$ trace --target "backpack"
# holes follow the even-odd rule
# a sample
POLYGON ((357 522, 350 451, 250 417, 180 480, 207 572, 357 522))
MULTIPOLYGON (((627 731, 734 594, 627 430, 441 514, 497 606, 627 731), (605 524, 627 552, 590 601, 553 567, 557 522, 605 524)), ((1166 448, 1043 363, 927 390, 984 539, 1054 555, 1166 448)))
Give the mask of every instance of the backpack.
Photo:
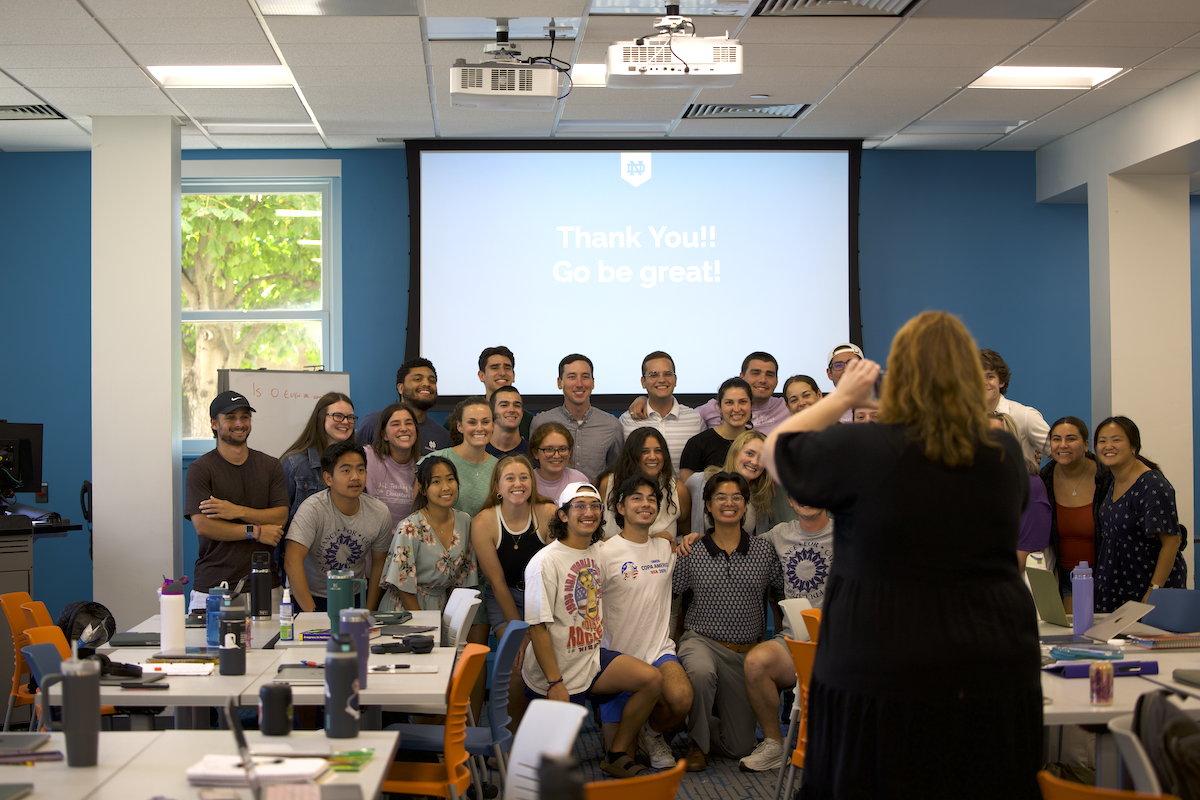
POLYGON ((1132 727, 1144 747, 1158 777, 1164 793, 1174 795, 1184 800, 1200 800, 1200 724, 1192 720, 1169 699, 1171 692, 1166 690, 1142 694, 1135 705, 1132 727))
POLYGON ((116 630, 115 620, 108 608, 94 601, 76 601, 66 605, 58 617, 57 624, 63 631, 69 644, 78 641, 79 648, 95 648, 107 643, 116 630))

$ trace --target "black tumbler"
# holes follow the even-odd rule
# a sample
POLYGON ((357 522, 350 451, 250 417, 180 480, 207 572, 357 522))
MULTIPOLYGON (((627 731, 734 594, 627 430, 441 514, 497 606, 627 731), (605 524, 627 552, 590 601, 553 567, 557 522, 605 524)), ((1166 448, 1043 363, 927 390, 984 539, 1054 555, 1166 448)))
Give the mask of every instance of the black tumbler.
POLYGON ((266 736, 287 736, 292 730, 293 699, 290 685, 269 683, 261 687, 258 712, 259 731, 266 736))

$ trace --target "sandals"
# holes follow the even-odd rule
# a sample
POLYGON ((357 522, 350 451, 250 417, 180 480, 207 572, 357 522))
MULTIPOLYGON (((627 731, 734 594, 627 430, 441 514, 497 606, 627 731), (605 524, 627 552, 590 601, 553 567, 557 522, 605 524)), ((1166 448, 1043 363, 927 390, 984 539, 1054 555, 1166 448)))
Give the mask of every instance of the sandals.
POLYGON ((601 761, 600 766, 605 773, 616 778, 630 778, 648 774, 647 768, 637 762, 627 754, 622 754, 613 762, 601 761))

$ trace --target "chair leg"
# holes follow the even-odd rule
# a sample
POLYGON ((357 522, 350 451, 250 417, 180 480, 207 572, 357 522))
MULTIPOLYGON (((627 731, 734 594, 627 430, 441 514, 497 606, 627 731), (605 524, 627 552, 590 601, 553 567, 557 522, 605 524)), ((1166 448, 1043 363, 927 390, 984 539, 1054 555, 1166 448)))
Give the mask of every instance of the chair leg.
POLYGON ((784 775, 787 768, 790 764, 790 754, 794 747, 792 737, 795 732, 800 710, 793 708, 790 717, 789 727, 783 742, 784 757, 781 764, 774 791, 772 796, 777 800, 781 798, 780 792, 783 786, 784 775))
POLYGON ((790 757, 788 760, 788 771, 783 798, 786 800, 792 796, 792 788, 796 770, 794 765, 790 764, 790 757))
POLYGON ((14 696, 10 693, 3 725, 3 731, 8 732, 12 714, 14 708, 14 704, 15 700, 14 696))
POLYGON ((493 745, 494 754, 498 765, 498 770, 500 777, 500 781, 499 790, 502 795, 507 784, 506 763, 505 755, 501 751, 499 745, 493 745))

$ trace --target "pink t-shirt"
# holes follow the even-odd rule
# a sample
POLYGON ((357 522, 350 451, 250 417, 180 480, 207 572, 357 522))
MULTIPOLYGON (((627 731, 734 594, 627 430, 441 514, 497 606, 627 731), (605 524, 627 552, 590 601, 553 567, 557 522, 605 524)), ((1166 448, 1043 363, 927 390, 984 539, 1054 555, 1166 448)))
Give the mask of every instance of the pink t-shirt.
POLYGON ((404 464, 398 464, 391 458, 378 456, 371 446, 366 446, 367 468, 366 493, 383 502, 390 509, 393 531, 400 522, 411 514, 415 489, 415 460, 404 464))
POLYGON ((556 481, 550 482, 538 475, 536 480, 537 484, 537 492, 551 501, 556 507, 560 505, 558 501, 559 496, 567 484, 574 482, 588 482, 588 478, 584 473, 568 467, 564 469, 562 476, 556 481))

